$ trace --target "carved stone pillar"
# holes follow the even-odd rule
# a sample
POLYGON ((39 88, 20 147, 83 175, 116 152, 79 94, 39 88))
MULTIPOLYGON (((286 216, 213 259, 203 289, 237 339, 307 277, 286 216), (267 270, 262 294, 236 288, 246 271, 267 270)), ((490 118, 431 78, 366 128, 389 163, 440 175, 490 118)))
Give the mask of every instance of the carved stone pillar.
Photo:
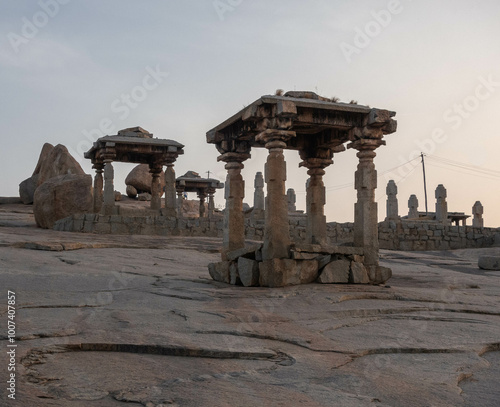
POLYGON ((206 215, 205 201, 206 197, 206 193, 204 189, 198 191, 198 198, 200 199, 199 210, 199 216, 200 218, 204 218, 206 215))
POLYGON ((483 228, 484 226, 483 214, 484 210, 483 206, 480 201, 476 201, 473 207, 472 206, 473 220, 473 225, 471 225, 475 228, 483 228))
POLYGON ((243 207, 244 191, 245 193, 244 181, 241 175, 241 169, 244 168, 243 162, 250 157, 250 154, 243 153, 227 152, 218 157, 218 161, 222 161, 226 162, 225 168, 227 171, 227 175, 225 187, 225 192, 226 206, 224 214, 223 233, 223 249, 222 256, 224 261, 227 253, 234 250, 245 247, 245 229, 243 207))
MULTIPOLYGON (((332 159, 324 158, 308 158, 299 164, 308 168, 308 174, 310 177, 307 183, 307 193, 306 197, 307 215, 307 220, 306 235, 307 243, 326 245, 327 241, 326 217, 324 214, 324 207, 326 203, 326 193, 323 178, 325 173, 324 168, 333 163, 332 159)), ((331 153, 327 154, 331 157, 331 153)))
POLYGON ((287 200, 285 191, 286 171, 286 163, 284 158, 283 149, 287 146, 286 141, 295 136, 294 132, 282 130, 267 130, 257 136, 255 140, 265 142, 265 146, 269 151, 265 168, 265 180, 267 184, 267 195, 266 200, 264 242, 262 252, 264 261, 277 258, 288 258, 291 241, 290 236, 288 215, 287 200))
POLYGON ((176 187, 176 180, 174 167, 174 163, 167 163, 167 167, 165 173, 165 215, 169 217, 177 217, 176 187))
POLYGON ((398 204, 397 193, 398 191, 397 186, 394 180, 390 180, 387 185, 386 190, 387 197, 386 210, 386 220, 396 220, 399 218, 398 213, 398 204))
POLYGON ((419 218, 419 214, 418 209, 419 204, 417 196, 413 194, 414 195, 411 195, 408 201, 408 206, 409 210, 408 215, 408 219, 417 219, 419 218))
POLYGON ((255 177, 254 184, 255 191, 254 194, 254 210, 264 210, 265 204, 264 184, 264 180, 262 172, 257 172, 255 177))
POLYGON ((435 191, 436 203, 436 221, 440 222, 445 224, 448 223, 448 214, 446 198, 447 196, 447 192, 445 188, 442 184, 439 184, 435 191))
POLYGON ((183 205, 185 185, 185 181, 181 180, 176 186, 177 198, 177 217, 182 219, 183 215, 183 205))
POLYGON ((296 212, 296 197, 295 190, 291 188, 290 187, 287 191, 287 199, 288 211, 291 212, 296 212))
POLYGON ((161 187, 160 177, 162 170, 162 166, 158 164, 150 164, 150 172, 152 176, 151 193, 152 197, 150 206, 152 210, 161 210, 161 198, 162 194, 161 187))
POLYGON ((208 216, 211 217, 213 216, 215 208, 214 195, 215 191, 216 193, 216 188, 211 187, 207 189, 208 198, 208 216))
POLYGON ((357 201, 355 205, 354 228, 354 246, 364 248, 365 266, 378 266, 378 254, 379 250, 378 233, 378 223, 377 204, 375 201, 375 190, 377 186, 377 172, 373 160, 376 155, 374 150, 384 143, 382 140, 375 138, 365 138, 353 142, 350 146, 358 151, 357 155, 359 162, 355 176, 355 188, 357 191, 357 201))
POLYGON ((103 204, 103 187, 104 183, 103 179, 104 163, 95 163, 92 167, 96 170, 96 174, 94 178, 94 213, 98 213, 101 211, 103 204))
POLYGON ((109 157, 104 158, 104 206, 103 210, 105 215, 113 215, 115 206, 114 181, 114 169, 112 163, 113 160, 109 157))

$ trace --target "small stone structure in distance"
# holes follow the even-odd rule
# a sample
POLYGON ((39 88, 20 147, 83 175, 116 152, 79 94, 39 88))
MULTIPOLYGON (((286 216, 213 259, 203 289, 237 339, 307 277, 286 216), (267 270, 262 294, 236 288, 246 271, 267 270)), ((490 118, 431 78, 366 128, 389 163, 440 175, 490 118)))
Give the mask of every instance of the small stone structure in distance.
POLYGON ((395 112, 353 104, 338 103, 311 92, 289 92, 284 95, 263 96, 207 133, 207 142, 215 145, 220 154, 217 161, 224 161, 227 169, 222 261, 208 266, 212 279, 234 284, 275 287, 319 281, 325 283, 383 283, 391 277, 391 270, 379 265, 377 206, 375 199, 377 176, 374 163, 375 150, 385 143, 383 136, 396 132, 395 112), (333 246, 329 244, 324 206, 326 202, 323 176, 327 167, 333 164, 333 154, 345 151, 345 145, 358 151, 359 165, 354 175, 357 194, 354 218, 354 239, 352 247, 333 246), (269 149, 264 174, 267 190, 265 214, 264 243, 254 246, 245 246, 245 219, 242 211, 245 186, 241 173, 245 161, 250 158, 251 149, 258 147, 269 149), (297 150, 302 160, 300 167, 306 167, 309 178, 307 189, 307 225, 306 242, 292 243, 289 226, 288 203, 285 186, 286 166, 283 149, 297 150))

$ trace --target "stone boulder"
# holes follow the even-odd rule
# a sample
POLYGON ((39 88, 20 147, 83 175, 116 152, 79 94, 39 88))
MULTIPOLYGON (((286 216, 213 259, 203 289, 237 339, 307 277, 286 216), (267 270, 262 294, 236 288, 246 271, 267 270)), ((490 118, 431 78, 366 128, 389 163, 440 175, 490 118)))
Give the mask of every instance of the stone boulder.
MULTIPOLYGON (((147 193, 151 194, 152 176, 150 172, 149 165, 145 164, 139 164, 128 174, 125 180, 125 185, 134 187, 138 193, 148 192, 147 193)), ((161 191, 163 191, 165 184, 165 175, 163 170, 160 175, 161 191)))
POLYGON ((500 256, 483 256, 479 258, 478 263, 478 267, 485 270, 496 270, 494 271, 500 270, 500 256))
POLYGON ((48 229, 53 227, 56 221, 72 215, 81 213, 92 212, 93 206, 93 200, 92 177, 89 175, 68 174, 54 177, 45 182, 37 188, 35 193, 33 210, 37 226, 48 229))
POLYGON ((39 176, 37 183, 38 187, 51 178, 63 175, 85 175, 85 173, 78 162, 75 159, 69 152, 65 146, 59 144, 54 147, 40 165, 39 176))
POLYGON ((45 143, 42 148, 37 164, 33 172, 32 176, 28 178, 19 184, 19 193, 21 200, 24 204, 28 205, 33 203, 34 195, 36 189, 38 185, 39 174, 43 163, 47 158, 55 147, 49 143, 45 143))
POLYGON ((21 200, 23 204, 28 205, 32 204, 34 200, 34 196, 39 176, 40 175, 36 174, 25 180, 19 184, 19 195, 21 200))
POLYGON ((126 193, 128 197, 132 198, 136 198, 138 194, 138 193, 137 189, 130 185, 127 185, 126 189, 126 193))

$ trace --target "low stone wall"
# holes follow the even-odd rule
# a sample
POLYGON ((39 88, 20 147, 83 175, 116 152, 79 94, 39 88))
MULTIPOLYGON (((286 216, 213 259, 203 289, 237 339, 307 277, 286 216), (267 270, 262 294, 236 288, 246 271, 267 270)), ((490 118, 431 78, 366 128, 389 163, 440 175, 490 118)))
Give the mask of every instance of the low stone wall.
POLYGON ((379 240, 380 248, 392 250, 418 251, 429 250, 443 250, 467 248, 475 248, 488 247, 496 245, 500 245, 500 230, 497 228, 475 228, 471 226, 458 226, 444 225, 434 221, 416 221, 401 220, 397 221, 386 221, 379 223, 379 240))
POLYGON ((211 218, 184 218, 178 219, 174 217, 168 217, 157 215, 139 216, 106 215, 96 214, 79 214, 57 221, 53 230, 76 232, 104 234, 156 235, 165 236, 195 236, 222 237, 223 225, 222 217, 218 216, 211 218))
MULTIPOLYGON (((130 234, 170 236, 168 235, 222 237, 223 229, 223 218, 220 214, 210 218, 178 218, 161 216, 154 213, 141 216, 86 214, 76 215, 57 221, 54 230, 103 234, 130 234)), ((434 221, 418 221, 399 220, 379 222, 379 243, 381 249, 415 251, 489 247, 500 244, 500 228, 475 228, 471 226, 456 226, 444 225, 434 221)), ((354 224, 332 222, 327 224, 327 233, 331 244, 340 245, 352 245, 354 224)), ((304 243, 306 238, 306 227, 307 221, 305 215, 291 215, 289 222, 292 241, 296 243, 304 243)), ((255 220, 248 216, 245 220, 245 233, 248 240, 262 241, 264 234, 264 220, 255 220)))

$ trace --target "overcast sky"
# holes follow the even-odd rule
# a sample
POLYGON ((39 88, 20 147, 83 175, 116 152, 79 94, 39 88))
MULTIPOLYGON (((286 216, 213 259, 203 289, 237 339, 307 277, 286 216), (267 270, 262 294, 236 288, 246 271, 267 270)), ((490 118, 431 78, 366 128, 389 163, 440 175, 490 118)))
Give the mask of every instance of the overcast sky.
MULTIPOLYGON (((391 177, 398 183, 399 212, 406 215, 409 195, 416 194, 424 211, 422 169, 417 154, 426 153, 429 210, 434 210, 436 185, 443 183, 448 190, 448 210, 470 213, 475 200, 483 202, 486 226, 500 226, 500 135, 495 119, 500 111, 500 3, 496 0, 469 1, 457 0, 325 1, 273 0, 194 0, 188 1, 70 0, 3 1, 0 7, 0 118, 2 126, 2 159, 0 163, 0 196, 18 196, 18 184, 32 174, 43 143, 64 144, 89 174, 92 166, 81 155, 99 135, 114 134, 121 128, 141 126, 160 138, 170 138, 185 144, 185 155, 178 158, 175 169, 178 176, 189 170, 212 173, 223 181, 226 174, 215 147, 205 143, 206 132, 261 96, 278 90, 312 90, 324 96, 397 111, 398 131, 386 137, 387 146, 377 149, 379 219, 385 218, 385 185, 391 177)), ((352 221, 355 192, 352 184, 357 163, 354 150, 335 155, 335 164, 326 169, 327 202, 326 213, 329 221, 352 221)), ((305 209, 306 169, 298 169, 298 153, 287 151, 288 187, 296 189, 298 209, 305 209)), ((254 149, 243 171, 246 182, 246 202, 253 205, 253 181, 256 171, 263 171, 266 149, 254 149)), ((133 165, 117 163, 115 187, 125 193, 124 178, 133 165)), ((223 204, 223 193, 218 193, 217 204, 223 204)))

